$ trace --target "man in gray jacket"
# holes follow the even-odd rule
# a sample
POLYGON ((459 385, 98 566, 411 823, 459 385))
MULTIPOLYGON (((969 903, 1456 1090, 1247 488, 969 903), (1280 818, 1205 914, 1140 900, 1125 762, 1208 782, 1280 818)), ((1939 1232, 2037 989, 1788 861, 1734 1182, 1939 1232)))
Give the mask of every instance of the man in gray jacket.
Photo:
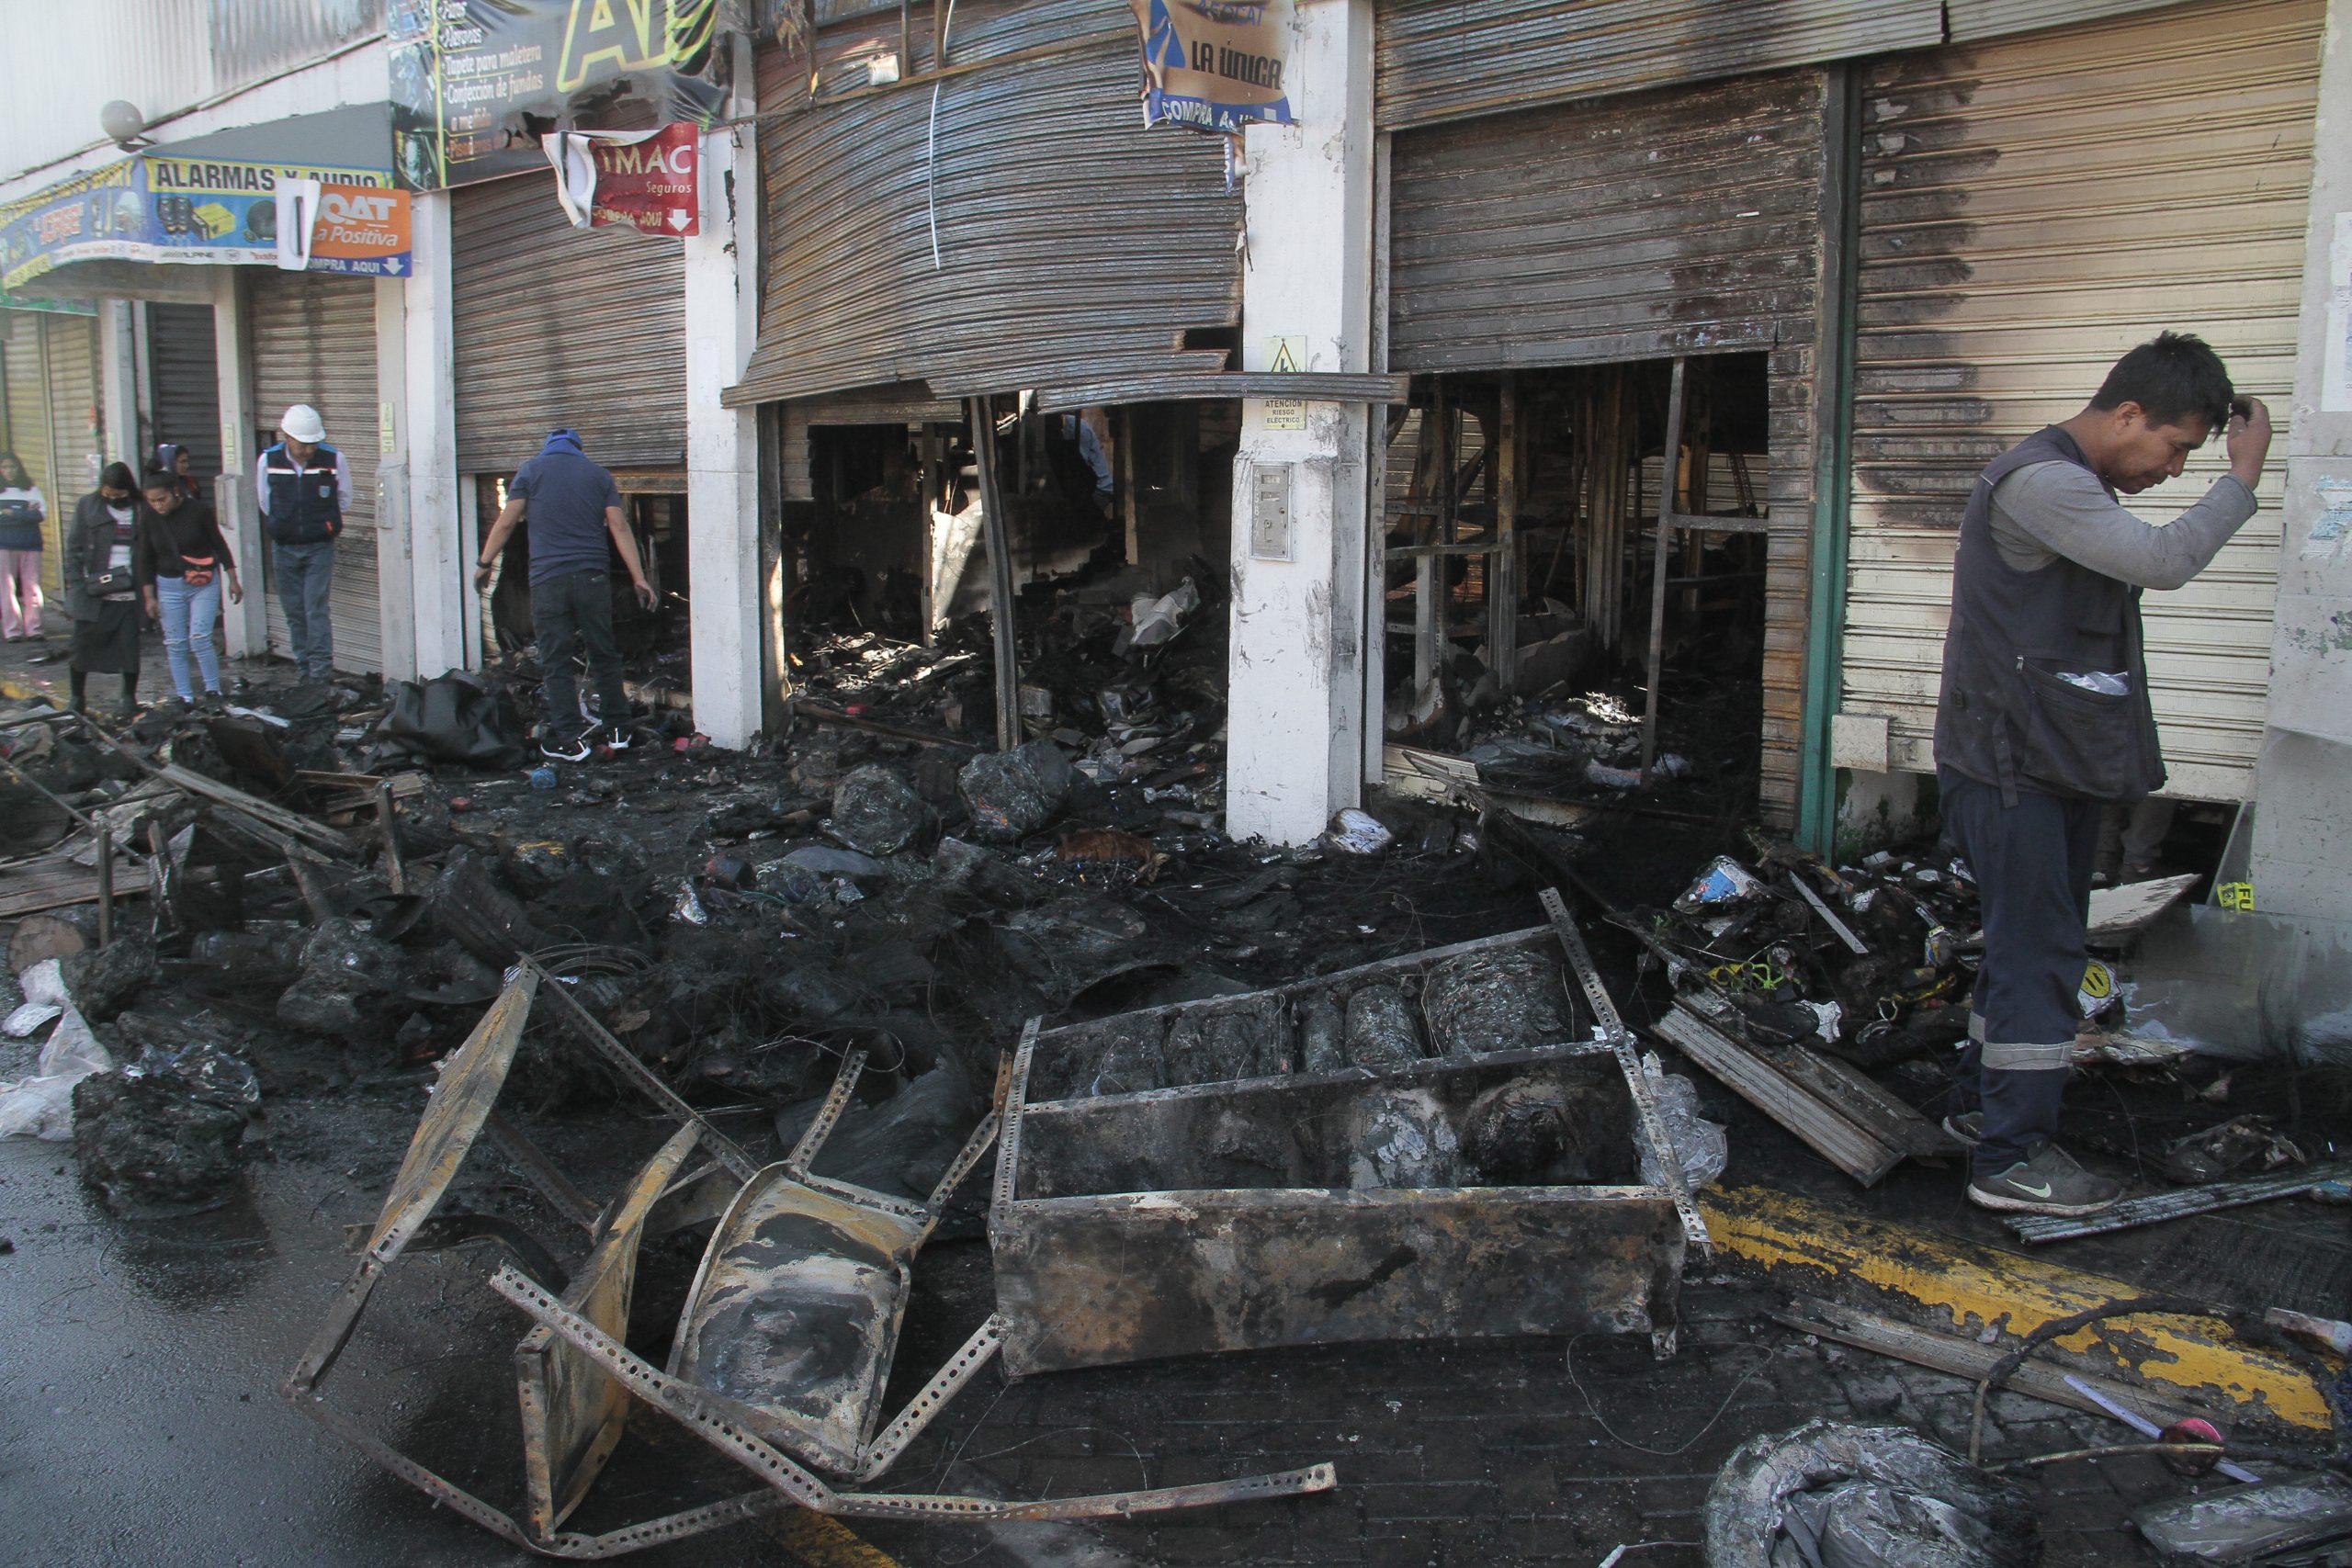
POLYGON ((1985 946, 1962 1060, 1961 1091, 1980 1104, 1945 1123, 1973 1148, 1969 1199, 1989 1209, 2057 1214, 2093 1213, 2120 1198, 2120 1184, 2082 1170, 2054 1142, 2079 1014, 2090 887, 2103 804, 2132 805, 2162 786, 2165 775, 2149 695, 2140 615, 2142 591, 2177 589, 2197 576, 2256 510, 2254 493, 2272 435, 2267 410, 2258 400, 2237 398, 2220 358, 2199 338, 2166 333, 2120 359, 2086 410, 2028 438, 1984 468, 1962 519, 1936 731, 1936 756, 1944 819, 1980 886, 1985 946), (2230 472, 2167 526, 2143 524, 2117 501, 2181 474, 2184 457, 2225 424, 2230 472))

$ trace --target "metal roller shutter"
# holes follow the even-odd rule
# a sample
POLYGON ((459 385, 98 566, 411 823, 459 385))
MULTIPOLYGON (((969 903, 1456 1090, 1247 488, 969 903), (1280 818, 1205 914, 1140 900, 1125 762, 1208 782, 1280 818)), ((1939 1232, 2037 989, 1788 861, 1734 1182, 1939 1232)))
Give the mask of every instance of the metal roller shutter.
POLYGON ((157 443, 175 443, 188 450, 197 474, 208 483, 220 471, 220 445, 214 315, 210 307, 153 303, 147 306, 151 399, 157 443))
MULTIPOLYGON (((1889 716, 1895 768, 1932 769, 1931 739, 1956 525, 1976 470, 2021 436, 2080 410, 2117 355, 2165 328, 2195 331, 2215 344, 2242 389, 2265 397, 2283 421, 2293 379, 2323 7, 2318 0, 2267 0, 2177 11, 1873 65, 1865 92, 1853 513, 1843 662, 1844 712, 1889 716)), ((2279 536, 2276 462, 2261 486, 2264 509, 2194 583, 2146 598, 2151 679, 2176 795, 2241 799, 2248 789, 2266 704, 2279 536)), ((2193 502, 2226 466, 2215 441, 2171 484, 2132 502, 2138 515, 2157 523, 2193 502)))
POLYGON ((1375 20, 1374 119, 1382 130, 1397 130, 1616 93, 1761 72, 1943 42, 1943 7, 1939 0, 1778 0, 1772 4, 1725 5, 1720 0, 1380 0, 1375 20))
MULTIPOLYGON (((319 410, 326 428, 328 443, 345 454, 353 474, 353 498, 335 552, 332 617, 336 668, 355 671, 379 671, 382 669, 380 618, 375 523, 380 438, 373 280, 252 268, 247 314, 256 415, 270 427, 292 403, 307 402, 319 410)), ((288 652, 287 627, 273 586, 267 595, 268 636, 273 652, 288 652)))
POLYGON ((58 560, 62 546, 62 531, 82 491, 60 484, 51 462, 41 315, 29 310, 5 310, 6 335, 0 348, 6 358, 0 375, 4 375, 10 447, 21 459, 48 504, 48 520, 44 526, 42 578, 44 598, 56 599, 62 613, 58 560))
MULTIPOLYGON (((949 48, 950 77, 912 80, 761 120, 766 230, 759 344, 730 405, 808 396, 890 382, 922 381, 939 398, 1188 368, 1222 370, 1226 351, 1182 349, 1187 330, 1228 328, 1238 322, 1240 195, 1227 188, 1222 141, 1169 125, 1145 129, 1136 111, 1136 32, 1128 11, 1083 0, 967 0, 956 9, 949 48)), ((762 103, 806 105, 806 67, 763 49, 762 103)), ((834 62, 866 42, 897 51, 896 17, 869 36, 848 23, 820 35, 821 58, 834 62)))
POLYGON ((1793 815, 1804 691, 1802 665, 1814 483, 1814 355, 1821 281, 1827 78, 1821 71, 1799 71, 1400 132, 1392 141, 1389 368, 1443 371, 1555 367, 1750 350, 1768 354, 1770 445, 1760 809, 1776 823, 1793 815))
POLYGON ((606 467, 677 468, 684 461, 686 392, 682 242, 614 229, 573 230, 557 198, 551 172, 460 187, 451 193, 457 453, 460 472, 509 473, 538 450, 549 428, 578 427, 589 455, 606 467))
POLYGON ((71 520, 72 503, 95 487, 97 468, 106 458, 107 443, 99 406, 96 322, 95 318, 55 314, 42 319, 49 406, 49 453, 55 490, 44 487, 44 495, 70 498, 50 509, 58 535, 55 547, 45 549, 42 568, 44 594, 62 594, 60 570, 63 525, 71 520))
POLYGON ((2181 0, 1946 0, 1950 42, 1964 43, 1990 38, 2077 24, 2098 18, 2160 8, 2179 4, 2181 0))
POLYGON ((1520 114, 1400 134, 1394 141, 1391 189, 1389 368, 1414 371, 1563 365, 1772 346, 1797 329, 1809 339, 1818 285, 1823 79, 1811 71, 1520 114))

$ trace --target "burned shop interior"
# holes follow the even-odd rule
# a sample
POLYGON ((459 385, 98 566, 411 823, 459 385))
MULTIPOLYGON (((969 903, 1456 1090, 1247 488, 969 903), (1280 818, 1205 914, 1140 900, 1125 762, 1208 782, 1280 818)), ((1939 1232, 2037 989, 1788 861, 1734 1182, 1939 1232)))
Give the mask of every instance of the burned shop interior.
POLYGON ((776 421, 783 481, 783 654, 797 702, 969 738, 996 728, 984 476, 973 439, 977 410, 993 425, 991 482, 1002 498, 1019 681, 1018 735, 1055 739, 1098 780, 1167 777, 1151 787, 1193 789, 1206 778, 1209 746, 1221 736, 1226 686, 1224 599, 1239 403, 1227 399, 1046 412, 1031 393, 950 403, 884 392, 786 406, 776 421))
POLYGON ((1385 420, 1384 601, 1387 740, 1472 761, 1482 782, 1533 796, 1608 799, 1649 784, 1686 802, 1704 798, 1736 810, 1753 802, 1758 754, 1770 447, 1765 355, 1736 354, 1555 368, 1415 377, 1410 405, 1391 407, 1385 420))
MULTIPOLYGON (((634 535, 640 562, 660 600, 650 613, 639 604, 615 551, 612 575, 614 633, 635 682, 686 690, 685 635, 692 611, 684 472, 681 470, 614 469, 625 517, 634 535)), ((529 590, 530 529, 527 514, 510 536, 481 607, 481 638, 486 653, 518 670, 535 645, 529 590)), ((483 536, 506 502, 508 474, 480 476, 474 500, 483 536)))

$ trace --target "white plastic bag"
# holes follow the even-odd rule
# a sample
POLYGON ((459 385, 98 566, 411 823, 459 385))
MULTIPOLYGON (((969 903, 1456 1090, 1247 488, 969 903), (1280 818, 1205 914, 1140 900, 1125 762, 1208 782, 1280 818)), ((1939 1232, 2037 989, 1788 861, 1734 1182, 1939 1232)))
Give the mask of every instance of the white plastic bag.
MULTIPOLYGON (((1665 1073, 1656 1053, 1645 1053, 1639 1065, 1650 1087, 1661 1123, 1679 1163, 1686 1189, 1693 1192, 1719 1179, 1728 1163, 1727 1128, 1701 1116, 1696 1087, 1684 1076, 1665 1073)), ((1641 1154, 1644 1181, 1660 1184, 1664 1179, 1645 1147, 1641 1154)))
POLYGON ((62 977, 60 960, 51 958, 31 967, 18 977, 29 1006, 50 1006, 59 1009, 58 1023, 43 1049, 33 1076, 0 1087, 0 1136, 31 1136, 49 1141, 69 1141, 72 1136, 72 1094, 74 1085, 94 1072, 111 1070, 114 1065, 109 1054, 96 1040, 67 992, 62 977))

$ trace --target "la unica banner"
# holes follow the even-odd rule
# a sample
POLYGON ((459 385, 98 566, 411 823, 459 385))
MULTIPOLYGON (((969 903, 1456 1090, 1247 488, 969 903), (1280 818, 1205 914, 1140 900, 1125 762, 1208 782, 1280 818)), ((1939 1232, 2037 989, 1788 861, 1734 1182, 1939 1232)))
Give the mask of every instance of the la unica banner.
POLYGON ((631 228, 642 233, 684 236, 699 234, 699 136, 697 127, 683 123, 643 132, 556 132, 543 137, 543 152, 557 175, 557 195, 573 227, 616 226, 631 228))
POLYGON ((1249 122, 1296 123, 1285 94, 1283 28, 1269 17, 1274 9, 1272 0, 1129 0, 1141 32, 1145 80, 1144 114, 1147 127, 1165 121, 1228 135, 1238 134, 1249 122))
POLYGON ((402 184, 416 189, 439 188, 526 172, 544 165, 541 138, 554 130, 589 129, 620 117, 707 127, 721 111, 727 85, 719 77, 729 52, 717 47, 723 0, 390 0, 388 18, 395 164, 402 184))
MULTIPOLYGON (((17 291, 62 265, 87 260, 271 265, 277 260, 277 186, 281 181, 310 180, 390 194, 391 175, 385 170, 310 165, 297 162, 174 157, 164 152, 150 152, 71 179, 0 208, 0 288, 17 291)), ((373 253, 386 265, 372 269, 377 276, 404 276, 408 258, 404 197, 399 251, 373 253)))

